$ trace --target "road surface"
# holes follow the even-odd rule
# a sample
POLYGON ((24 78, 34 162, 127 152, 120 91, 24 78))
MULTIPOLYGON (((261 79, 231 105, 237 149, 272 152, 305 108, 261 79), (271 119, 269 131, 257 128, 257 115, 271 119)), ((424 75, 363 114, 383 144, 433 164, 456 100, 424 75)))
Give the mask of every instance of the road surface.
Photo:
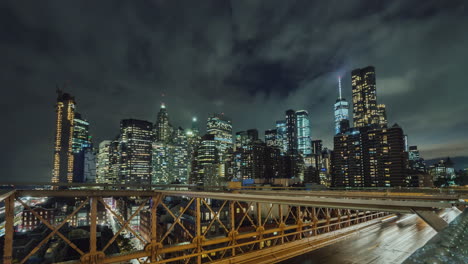
MULTIPOLYGON (((281 264, 322 264, 326 263, 353 264, 397 264, 401 263, 415 251, 422 246, 436 234, 434 230, 415 215, 401 215, 381 224, 370 227, 365 231, 355 235, 350 238, 283 262, 281 264)), ((461 212, 456 209, 448 209, 439 214, 447 221, 451 221, 461 212)))

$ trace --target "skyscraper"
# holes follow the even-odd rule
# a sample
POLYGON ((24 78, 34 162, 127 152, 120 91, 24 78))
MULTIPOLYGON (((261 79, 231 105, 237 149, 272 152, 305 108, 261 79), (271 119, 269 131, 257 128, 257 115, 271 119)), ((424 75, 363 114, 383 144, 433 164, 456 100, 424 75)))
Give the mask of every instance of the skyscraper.
POLYGON ((201 139, 201 141, 194 154, 194 159, 192 162, 192 170, 190 180, 191 183, 199 185, 209 185, 217 182, 217 179, 220 173, 216 173, 216 169, 219 164, 219 152, 218 143, 214 134, 205 134, 201 139))
POLYGON ((372 65, 367 67, 353 70, 351 74, 352 82, 353 110, 354 127, 358 128, 372 125, 376 126, 380 124, 380 117, 378 108, 377 103, 376 84, 375 69, 372 65))
POLYGON ((284 155, 287 151, 288 144, 287 143, 286 125, 286 121, 282 120, 278 121, 276 121, 276 134, 277 144, 281 151, 281 155, 282 153, 284 155))
POLYGON ((220 156, 221 157, 223 153, 225 153, 226 149, 233 147, 232 130, 232 125, 231 120, 222 114, 215 114, 208 118, 207 125, 207 134, 214 135, 214 139, 220 156))
POLYGON ((248 129, 250 130, 236 132, 236 137, 235 142, 236 150, 243 148, 245 149, 247 145, 254 141, 258 140, 258 130, 256 129, 248 129))
POLYGON ((63 93, 59 88, 57 91, 56 118, 56 126, 54 150, 54 158, 52 178, 52 183, 63 183, 72 182, 73 178, 73 170, 74 160, 72 144, 73 140, 75 109, 75 102, 74 97, 67 93, 63 93))
POLYGON ((297 149, 299 153, 300 154, 304 157, 309 155, 312 154, 311 144, 310 125, 308 114, 309 113, 305 110, 298 110, 300 111, 296 111, 297 136, 297 145, 298 143, 297 149))
POLYGON ((75 154, 80 152, 84 149, 87 148, 92 147, 91 138, 90 134, 89 133, 89 128, 90 124, 86 119, 82 118, 81 114, 76 112, 75 114, 74 121, 74 125, 73 138, 72 142, 73 146, 72 149, 75 154))
POLYGON ((111 140, 104 140, 99 144, 99 148, 97 156, 96 171, 97 183, 104 183, 111 184, 116 182, 116 179, 112 178, 110 172, 111 171, 110 166, 110 150, 111 140))
POLYGON ((86 181, 85 176, 85 167, 89 168, 93 164, 86 164, 93 161, 90 155, 92 155, 92 146, 91 137, 89 133, 89 123, 86 119, 82 118, 81 114, 76 112, 74 119, 74 129, 73 134, 72 147, 74 158, 73 178, 73 182, 82 183, 86 181), (87 152, 87 158, 85 158, 85 152, 87 152))
POLYGON ((336 135, 334 139, 334 146, 332 168, 333 175, 332 184, 336 187, 386 187, 405 186, 407 162, 408 157, 404 147, 404 138, 403 131, 397 124, 389 128, 375 128, 367 127, 350 129, 348 132, 336 135))
POLYGON ((423 172, 427 171, 426 170, 426 167, 424 159, 420 156, 420 153, 417 147, 418 146, 409 146, 409 153, 408 151, 409 157, 409 168, 414 171, 423 172))
POLYGON ((335 127, 335 135, 341 133, 345 131, 343 124, 343 122, 349 122, 349 105, 347 101, 342 97, 341 86, 341 75, 338 80, 339 80, 339 96, 334 105, 335 127))
POLYGON ((120 170, 121 183, 140 184, 151 184, 151 174, 152 166, 151 162, 152 158, 153 127, 152 123, 146 121, 133 119, 126 119, 121 121, 120 142, 120 151, 121 155, 120 170))
POLYGON ((279 145, 277 143, 277 129, 270 129, 265 131, 265 142, 268 147, 279 147, 279 145))
POLYGON ((379 118, 379 126, 382 127, 387 127, 387 121, 386 108, 385 104, 380 104, 377 106, 379 118))
POLYGON ((286 147, 288 154, 296 154, 297 152, 297 145, 298 141, 297 130, 298 132, 297 125, 297 118, 296 113, 294 110, 290 109, 286 111, 286 141, 287 147, 286 147))
POLYGON ((164 103, 162 103, 160 109, 159 113, 158 111, 157 119, 154 126, 154 130, 155 140, 161 142, 166 142, 170 140, 173 130, 171 124, 170 124, 168 115, 166 107, 164 103))

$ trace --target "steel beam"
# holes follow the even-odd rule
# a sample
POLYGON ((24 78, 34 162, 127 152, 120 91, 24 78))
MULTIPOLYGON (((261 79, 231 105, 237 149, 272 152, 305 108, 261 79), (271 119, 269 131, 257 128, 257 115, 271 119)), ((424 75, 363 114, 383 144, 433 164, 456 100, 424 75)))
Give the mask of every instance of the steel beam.
POLYGON ((412 213, 412 209, 421 210, 431 210, 435 208, 451 208, 453 204, 449 202, 433 201, 399 201, 372 199, 345 199, 318 197, 293 197, 283 196, 263 195, 241 194, 223 193, 199 192, 161 191, 167 196, 181 196, 205 198, 209 198, 221 200, 233 200, 249 202, 256 202, 281 204, 313 207, 330 208, 335 208, 361 210, 407 213, 412 213))
POLYGON ((435 230, 438 232, 442 231, 444 228, 448 226, 448 223, 443 219, 436 213, 434 211, 430 211, 420 210, 415 209, 412 211, 418 215, 418 216, 435 230))
POLYGON ((11 195, 5 198, 5 227, 4 250, 3 263, 7 264, 11 264, 12 263, 13 243, 14 229, 13 225, 14 215, 14 203, 15 199, 14 195, 11 195))

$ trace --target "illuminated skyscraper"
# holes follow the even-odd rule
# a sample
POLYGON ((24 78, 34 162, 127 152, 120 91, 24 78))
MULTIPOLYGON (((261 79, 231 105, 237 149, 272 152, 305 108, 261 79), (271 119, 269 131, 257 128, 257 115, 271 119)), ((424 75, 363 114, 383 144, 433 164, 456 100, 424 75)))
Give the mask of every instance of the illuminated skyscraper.
POLYGON ((74 127, 72 144, 72 148, 74 157, 73 182, 82 183, 86 181, 85 176, 85 168, 87 168, 89 173, 89 168, 94 164, 86 164, 92 161, 92 146, 91 137, 89 133, 89 123, 86 119, 82 118, 81 114, 76 112, 74 119, 74 127), (87 158, 85 158, 85 151, 86 153, 87 158))
POLYGON ((107 183, 109 184, 116 183, 116 179, 112 177, 110 171, 111 171, 110 166, 111 166, 110 161, 110 149, 111 141, 109 140, 104 140, 99 144, 99 148, 97 156, 96 171, 97 183, 107 183))
POLYGON ((72 144, 73 142, 74 120, 75 116, 75 102, 74 97, 67 93, 63 93, 59 88, 57 91, 56 118, 56 126, 54 150, 54 158, 52 178, 52 183, 63 183, 72 182, 73 178, 73 170, 74 160, 72 144))
POLYGON ((173 146, 164 142, 159 142, 157 141, 152 144, 153 151, 152 149, 152 184, 168 184, 172 181, 171 160, 171 156, 170 155, 172 151, 173 146))
POLYGON ((171 138, 171 134, 172 136, 173 129, 169 121, 169 119, 166 107, 164 103, 162 103, 161 106, 159 113, 158 111, 157 119, 154 126, 154 130, 155 140, 161 142, 168 142, 171 138))
POLYGON ((374 129, 370 127, 357 128, 351 129, 345 133, 336 135, 334 139, 334 146, 332 168, 333 179, 332 184, 336 187, 385 187, 406 186, 407 162, 408 156, 405 150, 404 137, 403 131, 397 124, 389 128, 378 128, 374 129))
POLYGON ((121 121, 120 142, 120 152, 121 156, 120 169, 120 177, 122 183, 139 184, 151 184, 151 174, 152 166, 151 162, 152 158, 153 127, 152 123, 142 120, 126 119, 121 121))
POLYGON ((369 66, 361 69, 356 69, 352 71, 352 85, 353 107, 353 111, 354 127, 358 128, 372 125, 377 126, 381 123, 380 118, 377 102, 376 86, 375 67, 369 66))
POLYGON ((258 130, 256 129, 248 129, 250 130, 236 132, 236 137, 235 141, 236 145, 236 150, 238 150, 242 148, 244 149, 246 148, 248 144, 252 143, 254 141, 258 140, 258 130))
POLYGON ((277 129, 270 129, 265 131, 265 142, 268 147, 279 147, 277 143, 277 129))
POLYGON ((421 158, 420 153, 417 147, 418 146, 409 146, 409 153, 408 151, 409 157, 409 168, 414 171, 423 172, 427 171, 426 170, 426 167, 425 162, 423 158, 421 158))
POLYGON ((219 177, 219 152, 218 143, 214 134, 205 134, 201 139, 201 141, 194 153, 194 159, 192 162, 192 169, 190 179, 191 184, 203 185, 209 185, 218 183, 219 177))
POLYGON ((296 113, 294 110, 290 109, 286 111, 286 142, 287 146, 286 148, 288 153, 291 154, 296 154, 297 152, 298 138, 297 133, 298 135, 297 118, 296 113))
POLYGON ((387 127, 387 121, 386 108, 385 104, 380 104, 376 107, 378 108, 379 120, 379 126, 382 127, 387 127))
POLYGON ((342 125, 345 121, 349 122, 349 105, 347 101, 342 97, 341 86, 341 77, 339 77, 339 96, 334 105, 335 126, 335 135, 341 133, 345 131, 344 127, 342 125))
POLYGON ((220 157, 225 153, 227 149, 233 147, 232 130, 232 125, 231 120, 222 114, 215 114, 208 118, 207 125, 207 134, 214 135, 214 139, 216 142, 216 144, 220 157))
POLYGON ((76 112, 75 114, 74 121, 74 127, 72 145, 73 153, 79 153, 85 149, 85 148, 89 148, 92 147, 91 138, 90 134, 89 133, 89 128, 90 124, 87 120, 82 118, 81 114, 80 114, 76 112))
POLYGON ((286 121, 282 120, 280 121, 276 121, 276 134, 277 144, 281 151, 281 154, 285 154, 287 152, 288 148, 287 140, 286 127, 286 121))
POLYGON ((296 111, 297 125, 297 140, 298 144, 297 149, 299 153, 300 154, 304 157, 308 155, 312 154, 311 144, 310 125, 308 114, 309 113, 305 110, 298 110, 300 111, 296 111))

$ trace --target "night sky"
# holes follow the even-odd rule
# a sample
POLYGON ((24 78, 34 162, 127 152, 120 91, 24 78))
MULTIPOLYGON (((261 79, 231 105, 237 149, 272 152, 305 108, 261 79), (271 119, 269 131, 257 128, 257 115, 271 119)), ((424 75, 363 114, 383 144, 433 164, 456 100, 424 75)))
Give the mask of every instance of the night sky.
POLYGON ((313 139, 322 139, 327 147, 332 147, 333 133, 333 104, 337 97, 337 76, 343 75, 343 95, 351 102, 350 70, 371 65, 376 67, 378 102, 386 104, 389 124, 397 123, 402 126, 412 145, 418 145, 425 159, 449 156, 468 156, 468 1, 375 1, 283 1, 238 1, 206 0, 166 1, 25 1, 13 0, 0 2, 0 68, 2 139, 0 158, 0 181, 50 181, 52 167, 55 114, 56 84, 67 84, 66 91, 75 96, 78 111, 92 123, 91 132, 96 146, 101 140, 114 138, 118 133, 120 119, 133 118, 155 121, 161 101, 165 101, 173 126, 189 127, 192 115, 199 117, 203 130, 208 114, 222 111, 233 120, 234 132, 256 127, 261 132, 274 126, 276 120, 283 119, 286 108, 309 110, 313 139))

